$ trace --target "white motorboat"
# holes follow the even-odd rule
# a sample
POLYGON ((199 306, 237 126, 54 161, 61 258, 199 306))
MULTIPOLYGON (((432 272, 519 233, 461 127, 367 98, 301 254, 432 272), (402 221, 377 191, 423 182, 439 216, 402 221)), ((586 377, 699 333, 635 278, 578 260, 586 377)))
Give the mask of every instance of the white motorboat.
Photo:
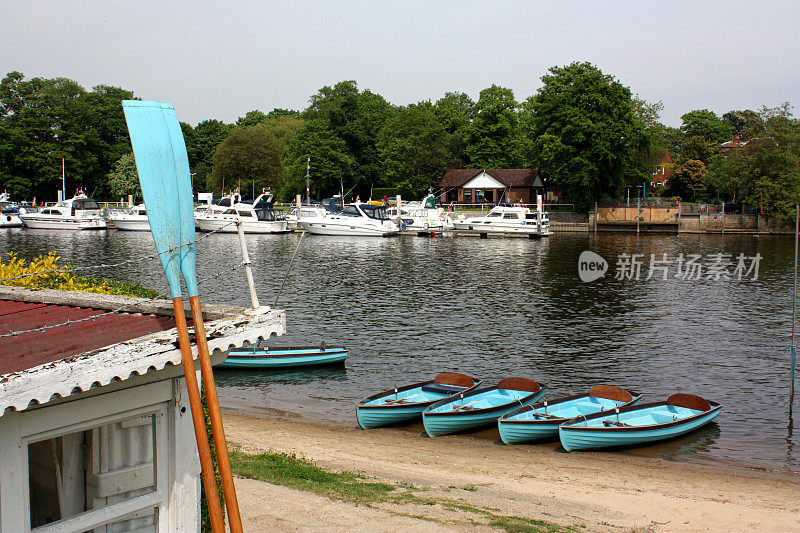
POLYGON ((453 229, 453 224, 448 212, 438 204, 438 200, 435 195, 430 194, 420 201, 409 202, 399 207, 395 206, 387 209, 387 214, 391 220, 399 222, 401 229, 415 231, 444 231, 453 229))
POLYGON ((19 206, 12 202, 10 200, 9 194, 5 192, 0 194, 0 228, 9 228, 20 227, 23 225, 22 221, 19 217, 19 206))
POLYGON ((116 229, 124 231, 150 231, 150 227, 144 203, 121 210, 114 210, 110 211, 109 216, 110 225, 113 225, 116 229))
POLYGON ((389 236, 398 234, 398 226, 388 218, 385 207, 360 202, 346 205, 343 210, 335 213, 328 212, 307 218, 299 218, 297 222, 299 228, 313 234, 328 235, 367 236, 389 236))
POLYGON ((195 212, 195 225, 201 231, 227 233, 238 233, 238 224, 241 223, 243 232, 261 234, 286 233, 290 231, 286 220, 277 216, 272 208, 273 202, 272 194, 266 191, 252 202, 242 202, 236 203, 220 212, 219 209, 212 209, 202 212, 195 212))
POLYGON ((533 211, 526 207, 508 204, 495 206, 488 214, 479 216, 465 217, 461 215, 453 222, 455 230, 464 231, 471 231, 481 233, 491 233, 510 234, 514 233, 544 236, 550 235, 549 220, 546 212, 539 210, 533 211))
POLYGON ((287 225, 290 230, 295 230, 300 229, 298 223, 300 219, 323 217, 328 211, 323 207, 317 204, 318 205, 301 205, 299 209, 296 207, 290 210, 286 217, 287 225))
POLYGON ((63 200, 52 206, 46 207, 38 211, 32 212, 28 211, 24 208, 20 209, 19 216, 25 226, 32 229, 85 230, 105 229, 107 225, 100 208, 96 201, 85 195, 81 190, 72 199, 63 200))

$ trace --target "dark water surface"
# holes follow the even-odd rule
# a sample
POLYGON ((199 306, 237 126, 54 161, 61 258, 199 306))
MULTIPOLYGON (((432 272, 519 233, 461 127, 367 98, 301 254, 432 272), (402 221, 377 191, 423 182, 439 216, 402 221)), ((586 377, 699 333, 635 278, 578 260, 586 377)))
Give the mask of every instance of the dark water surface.
MULTIPOLYGON (((789 414, 789 351, 791 328, 793 241, 790 237, 718 236, 641 236, 621 234, 556 234, 546 240, 400 237, 387 239, 305 236, 276 307, 286 310, 287 334, 272 344, 345 344, 351 351, 345 367, 273 372, 217 371, 222 405, 254 412, 274 410, 355 426, 354 405, 363 397, 398 384, 424 380, 441 371, 453 370, 483 378, 489 385, 508 375, 525 375, 548 385, 550 398, 584 391, 596 383, 609 383, 644 392, 644 401, 656 401, 678 391, 698 394, 725 405, 716 423, 688 436, 667 443, 624 452, 688 460, 711 461, 792 471, 800 470, 799 440, 789 414), (748 275, 742 280, 674 279, 678 254, 717 254, 761 256, 757 280, 748 275), (578 255, 590 249, 609 260, 607 277, 587 284, 578 279, 578 255), (620 253, 645 253, 641 279, 614 280, 615 264, 620 253), (667 281, 661 273, 645 281, 651 253, 672 260, 667 281)), ((96 274, 134 282, 166 292, 166 286, 149 232, 51 232, 18 229, 0 231, 0 252, 15 251, 26 259, 53 249, 76 265, 111 264, 133 259, 129 264, 99 270, 96 274)), ((198 265, 202 301, 250 305, 236 235, 214 235, 200 239, 198 265)), ((248 236, 248 245, 261 304, 272 305, 300 237, 296 235, 248 236)))

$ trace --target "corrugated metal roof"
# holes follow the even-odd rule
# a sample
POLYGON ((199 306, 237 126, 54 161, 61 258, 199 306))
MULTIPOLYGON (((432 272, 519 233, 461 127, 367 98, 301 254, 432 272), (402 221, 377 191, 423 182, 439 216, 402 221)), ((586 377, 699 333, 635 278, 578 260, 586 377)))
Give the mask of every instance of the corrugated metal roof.
POLYGON ((131 313, 118 313, 107 315, 105 310, 39 303, 20 302, 0 299, 0 335, 62 324, 67 324, 42 331, 29 332, 10 337, 0 337, 0 375, 17 372, 155 332, 175 328, 174 318, 149 314, 131 313), (93 316, 98 318, 81 322, 76 322, 93 316))
MULTIPOLYGON (((0 335, 97 316, 97 318, 44 330, 0 338, 0 417, 8 410, 18 410, 106 385, 181 364, 171 301, 45 290, 38 291, 0 286, 0 335), (125 305, 127 310, 144 310, 148 313, 117 313, 99 316, 125 305)), ((204 316, 208 321, 205 327, 212 359, 216 360, 233 347, 285 333, 285 312, 264 307, 246 310, 203 303, 204 316)), ((193 344, 193 355, 197 357, 197 348, 193 344)))

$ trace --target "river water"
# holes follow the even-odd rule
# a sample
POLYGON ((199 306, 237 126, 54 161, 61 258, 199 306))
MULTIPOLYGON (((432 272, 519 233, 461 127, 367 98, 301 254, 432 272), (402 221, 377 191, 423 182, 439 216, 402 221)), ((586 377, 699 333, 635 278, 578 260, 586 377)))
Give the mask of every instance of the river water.
MULTIPOLYGON (((455 238, 356 238, 286 235, 246 237, 261 304, 273 305, 295 249, 297 254, 276 307, 286 310, 287 334, 272 345, 345 344, 350 351, 345 367, 272 372, 217 371, 222 405, 257 413, 273 411, 355 426, 354 405, 363 397, 397 385, 424 380, 441 371, 457 371, 481 378, 489 385, 508 375, 526 376, 548 385, 548 398, 582 392, 601 382, 644 392, 644 401, 657 401, 674 392, 691 392, 724 404, 718 421, 691 435, 662 444, 622 452, 682 460, 720 463, 788 471, 800 471, 797 428, 789 409, 792 272, 794 243, 790 237, 558 233, 544 240, 455 238), (608 261, 608 273, 597 281, 582 282, 578 273, 578 257, 588 249, 608 261), (681 277, 692 254, 706 270, 699 279, 681 277), (714 263, 731 258, 727 279, 714 275, 714 263), (629 258, 619 254, 644 254, 638 280, 629 258), (740 253, 746 270, 737 271, 740 253)), ((149 233, 105 231, 95 232, 52 232, 16 229, 0 231, 0 253, 14 251, 26 259, 53 250, 76 266, 128 263, 92 272, 168 292, 149 233)), ((198 265, 202 302, 250 305, 236 235, 200 235, 198 265)), ((491 431, 480 435, 498 439, 491 431)))

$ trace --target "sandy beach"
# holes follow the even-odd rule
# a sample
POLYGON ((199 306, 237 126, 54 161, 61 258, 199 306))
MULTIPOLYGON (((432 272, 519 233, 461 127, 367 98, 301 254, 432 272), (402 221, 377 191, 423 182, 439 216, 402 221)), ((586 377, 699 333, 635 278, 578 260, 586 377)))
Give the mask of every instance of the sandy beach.
POLYGON ((262 482, 239 478, 237 484, 246 530, 341 531, 493 531, 481 509, 500 515, 542 520, 587 531, 800 531, 800 483, 796 475, 722 466, 697 465, 610 452, 566 453, 554 446, 503 446, 491 440, 462 435, 429 438, 413 431, 392 428, 367 431, 315 422, 285 413, 256 416, 227 411, 224 416, 228 440, 249 454, 268 451, 295 454, 329 470, 345 470, 370 476, 387 483, 412 485, 425 498, 463 504, 463 510, 450 505, 352 504, 262 482))

